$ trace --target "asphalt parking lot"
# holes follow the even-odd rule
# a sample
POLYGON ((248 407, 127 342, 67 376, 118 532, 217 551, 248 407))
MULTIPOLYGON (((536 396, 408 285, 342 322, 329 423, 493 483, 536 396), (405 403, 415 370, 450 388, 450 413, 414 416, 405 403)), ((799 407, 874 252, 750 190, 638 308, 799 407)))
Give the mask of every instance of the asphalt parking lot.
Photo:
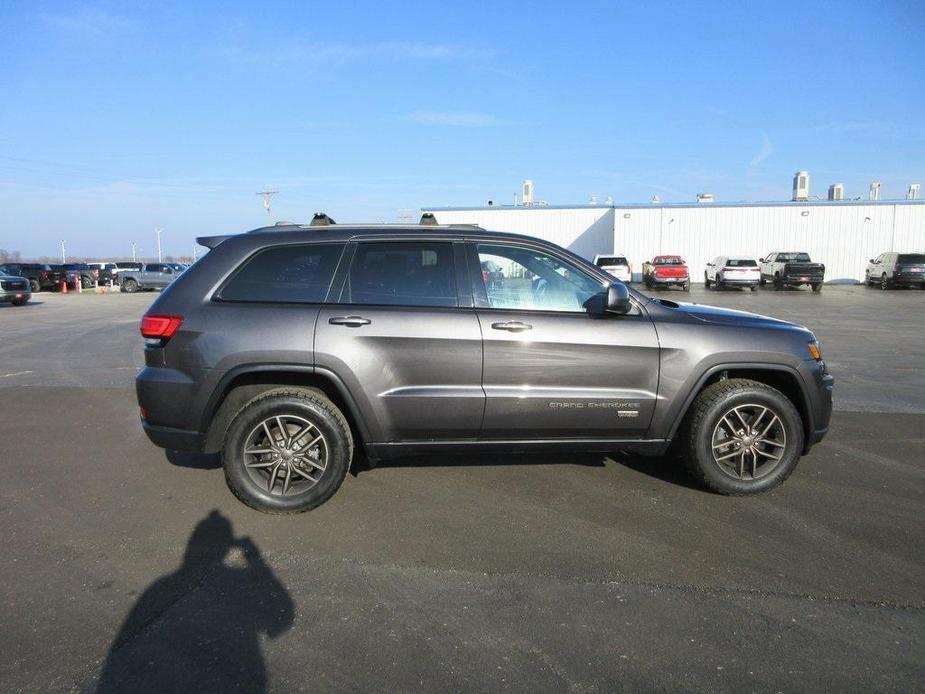
POLYGON ((186 691, 240 688, 247 691, 698 690, 725 691, 922 690, 925 679, 925 368, 925 291, 881 291, 851 286, 826 287, 823 292, 662 292, 667 298, 736 307, 800 322, 815 330, 836 381, 836 408, 830 433, 778 491, 756 498, 724 498, 697 488, 669 461, 593 456, 412 458, 354 471, 331 501, 309 514, 275 518, 249 510, 231 497, 215 458, 167 454, 149 444, 138 425, 132 378, 143 360, 136 323, 155 295, 38 295, 24 308, 0 307, 0 458, 5 476, 0 495, 5 552, 0 567, 0 688, 4 691, 163 691, 180 683, 186 691))

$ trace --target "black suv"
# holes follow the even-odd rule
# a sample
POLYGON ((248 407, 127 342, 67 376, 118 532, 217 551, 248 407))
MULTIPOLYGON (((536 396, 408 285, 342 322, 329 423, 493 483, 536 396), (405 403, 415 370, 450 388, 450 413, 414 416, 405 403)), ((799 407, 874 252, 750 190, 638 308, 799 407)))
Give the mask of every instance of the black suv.
POLYGON ((659 456, 673 444, 702 483, 723 494, 750 494, 777 487, 828 429, 832 383, 813 333, 800 326, 747 313, 653 299, 631 290, 592 264, 552 244, 529 237, 458 226, 335 226, 325 216, 326 225, 280 225, 239 235, 198 239, 212 250, 162 292, 142 320, 146 366, 136 378, 142 424, 151 441, 164 448, 222 454, 227 484, 244 503, 268 512, 302 512, 327 500, 342 482, 358 445, 371 463, 398 455, 452 451, 623 451, 659 456))

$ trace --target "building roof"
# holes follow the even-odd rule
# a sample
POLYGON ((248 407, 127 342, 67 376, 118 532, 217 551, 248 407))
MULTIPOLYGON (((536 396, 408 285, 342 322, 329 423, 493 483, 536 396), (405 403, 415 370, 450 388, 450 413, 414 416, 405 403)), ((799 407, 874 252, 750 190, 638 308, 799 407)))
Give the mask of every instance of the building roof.
POLYGON ((486 206, 441 206, 421 207, 422 211, 432 212, 449 211, 500 211, 590 209, 659 209, 698 208, 707 209, 711 208, 742 207, 748 208, 763 207, 793 207, 816 206, 828 207, 849 206, 912 205, 925 205, 925 199, 910 200, 904 199, 892 200, 841 200, 837 201, 821 200, 811 200, 803 202, 791 201, 746 201, 724 202, 720 201, 708 202, 641 202, 602 204, 549 205, 515 206, 510 204, 486 206))

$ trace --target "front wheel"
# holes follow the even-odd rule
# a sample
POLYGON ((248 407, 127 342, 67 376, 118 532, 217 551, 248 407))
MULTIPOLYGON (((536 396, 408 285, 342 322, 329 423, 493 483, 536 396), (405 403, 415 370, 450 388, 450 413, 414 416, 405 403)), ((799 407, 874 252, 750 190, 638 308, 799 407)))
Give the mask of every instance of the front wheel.
POLYGON ((703 390, 692 405, 681 434, 686 464, 690 472, 706 486, 716 492, 727 495, 747 495, 765 492, 782 484, 796 467, 803 449, 804 435, 801 417, 792 402, 781 392, 763 383, 745 379, 728 379, 714 383, 703 390))
POLYGON ((26 304, 28 300, 28 299, 24 297, 22 298, 12 299, 10 303, 14 306, 22 306, 26 304))
POLYGON ((817 293, 821 292, 822 288, 822 284, 821 282, 819 283, 812 283, 811 286, 813 292, 817 293))
POLYGON ((880 285, 880 289, 884 291, 889 289, 889 281, 885 273, 881 276, 880 285))
POLYGON ((704 284, 706 289, 710 289, 711 285, 711 282, 706 272, 704 274, 704 284))
POLYGON ((262 394, 248 403, 235 417, 227 431, 222 453, 226 482, 233 493, 248 506, 267 513, 298 513, 314 508, 328 500, 339 488, 349 468, 353 453, 353 442, 349 425, 341 412, 331 401, 318 391, 296 388, 282 388, 262 394))
POLYGON ((757 285, 751 285, 750 287, 750 291, 754 292, 758 289, 757 285))
POLYGON ((783 289, 783 282, 779 274, 775 274, 774 279, 774 289, 779 291, 783 289))
POLYGON ((41 288, 40 283, 34 279, 29 280, 30 286, 32 293, 38 293, 41 288))

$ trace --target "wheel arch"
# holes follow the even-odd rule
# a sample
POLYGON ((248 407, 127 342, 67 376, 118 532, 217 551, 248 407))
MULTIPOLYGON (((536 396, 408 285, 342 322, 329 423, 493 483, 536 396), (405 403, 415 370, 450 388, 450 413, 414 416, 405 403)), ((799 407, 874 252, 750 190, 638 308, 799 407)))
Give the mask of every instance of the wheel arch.
POLYGON ((780 364, 743 363, 715 364, 701 376, 686 398, 669 431, 668 439, 674 439, 678 430, 686 418, 695 399, 704 389, 718 381, 730 378, 743 378, 766 384, 780 391, 793 403, 800 415, 803 426, 804 438, 804 453, 808 450, 810 434, 813 430, 813 409, 803 380, 797 369, 780 364))
POLYGON ((282 386, 300 387, 318 391, 329 399, 340 409, 350 426, 354 441, 359 443, 365 448, 369 439, 367 427, 358 407, 340 378, 329 370, 303 365, 281 364, 251 364, 237 367, 224 375, 211 394, 203 414, 200 430, 204 432, 203 451, 208 453, 220 451, 226 429, 235 415, 252 399, 269 390, 282 386))

